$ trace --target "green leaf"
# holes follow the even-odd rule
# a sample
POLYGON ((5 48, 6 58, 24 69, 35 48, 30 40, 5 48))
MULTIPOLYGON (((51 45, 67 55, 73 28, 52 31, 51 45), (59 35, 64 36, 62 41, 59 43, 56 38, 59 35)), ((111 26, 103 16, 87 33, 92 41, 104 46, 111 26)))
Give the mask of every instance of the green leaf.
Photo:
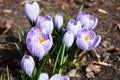
POLYGON ((0 80, 2 80, 2 76, 1 75, 0 80))
POLYGON ((84 4, 82 4, 80 8, 79 12, 83 10, 84 6, 84 4))
POLYGON ((20 48, 17 43, 14 43, 18 51, 20 51, 20 48))
POLYGON ((62 48, 62 46, 61 46, 58 52, 55 62, 53 70, 53 74, 54 74, 57 66, 58 61, 62 48))
POLYGON ((20 44, 22 41, 22 37, 20 32, 18 34, 20 44))
MULTIPOLYGON (((64 60, 65 48, 65 43, 63 46, 61 58, 60 66, 63 65, 64 60)), ((62 68, 59 69, 59 74, 62 74, 62 68)))
POLYGON ((10 79, 9 69, 8 66, 6 66, 7 72, 7 80, 11 80, 10 79))

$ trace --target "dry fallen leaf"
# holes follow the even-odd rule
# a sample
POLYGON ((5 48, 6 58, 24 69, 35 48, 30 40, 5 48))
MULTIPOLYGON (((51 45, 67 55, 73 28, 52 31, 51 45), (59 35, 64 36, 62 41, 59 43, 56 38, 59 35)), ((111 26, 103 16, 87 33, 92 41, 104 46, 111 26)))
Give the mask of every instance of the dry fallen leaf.
POLYGON ((13 20, 7 20, 5 25, 6 29, 3 33, 4 35, 7 31, 8 33, 8 31, 12 26, 13 20))
POLYGON ((94 78, 95 76, 93 72, 90 72, 86 74, 86 77, 89 78, 94 78))
POLYGON ((81 77, 79 76, 81 75, 77 74, 77 70, 75 69, 74 69, 68 73, 67 76, 72 77, 81 77))
POLYGON ((101 67, 97 65, 94 65, 92 68, 92 69, 95 73, 99 73, 101 71, 101 67))
POLYGON ((101 67, 97 65, 91 64, 86 68, 86 72, 89 73, 87 72, 92 72, 92 71, 96 73, 99 73, 101 71, 101 67))

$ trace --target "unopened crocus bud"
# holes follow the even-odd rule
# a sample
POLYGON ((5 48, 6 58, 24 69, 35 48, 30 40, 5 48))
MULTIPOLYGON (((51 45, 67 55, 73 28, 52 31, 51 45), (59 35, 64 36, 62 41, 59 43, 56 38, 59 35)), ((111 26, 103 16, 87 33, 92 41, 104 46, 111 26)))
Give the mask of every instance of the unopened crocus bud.
POLYGON ((87 14, 84 12, 79 12, 79 13, 76 19, 81 22, 84 29, 88 29, 92 30, 93 29, 97 26, 98 21, 99 20, 92 15, 88 14, 87 14))
POLYGON ((86 51, 91 50, 99 45, 101 41, 101 36, 100 35, 96 35, 93 31, 87 29, 83 29, 83 30, 78 31, 76 38, 77 37, 76 43, 78 47, 79 48, 83 50, 84 51, 86 51))
POLYGON ((53 21, 51 17, 52 16, 47 15, 43 17, 41 16, 38 17, 37 24, 36 26, 40 28, 41 29, 47 30, 46 31, 46 33, 51 34, 53 30, 53 21))
POLYGON ((31 76, 32 73, 35 65, 33 58, 29 55, 24 55, 21 62, 21 66, 23 71, 29 76, 31 76))
POLYGON ((56 74, 54 75, 49 79, 52 80, 70 80, 69 77, 65 76, 61 76, 60 74, 56 74))
POLYGON ((76 35, 78 31, 78 30, 82 29, 82 26, 80 21, 75 21, 77 20, 70 19, 67 24, 66 28, 68 29, 66 30, 72 32, 75 37, 76 35))
POLYGON ((65 44, 66 48, 70 48, 72 45, 74 41, 74 36, 72 32, 68 31, 64 34, 63 38, 62 43, 65 44))
POLYGON ((24 8, 25 8, 25 12, 30 21, 30 22, 32 26, 33 27, 34 27, 38 16, 39 16, 40 11, 39 4, 37 2, 33 1, 27 1, 24 8))
POLYGON ((32 56, 37 57, 40 61, 43 57, 44 56, 45 56, 51 48, 53 44, 52 36, 49 34, 43 32, 37 27, 32 27, 30 31, 28 33, 26 39, 26 44, 28 49, 32 55, 32 56))
POLYGON ((58 14, 55 15, 54 20, 55 27, 59 32, 63 24, 63 19, 62 15, 58 13, 58 14))
POLYGON ((41 73, 39 76, 38 80, 49 80, 49 77, 47 73, 41 73))

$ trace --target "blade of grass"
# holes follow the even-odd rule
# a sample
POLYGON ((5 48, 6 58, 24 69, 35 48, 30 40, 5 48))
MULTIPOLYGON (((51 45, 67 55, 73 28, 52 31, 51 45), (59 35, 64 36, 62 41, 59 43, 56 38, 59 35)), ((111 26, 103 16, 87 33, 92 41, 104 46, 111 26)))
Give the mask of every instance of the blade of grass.
POLYGON ((17 43, 14 43, 14 44, 16 47, 19 52, 20 50, 20 49, 17 43))
POLYGON ((59 57, 61 52, 62 46, 61 46, 58 52, 55 62, 53 70, 53 75, 55 72, 58 61, 59 57))
MULTIPOLYGON (((64 43, 63 48, 61 58, 60 66, 63 64, 64 60, 65 49, 65 45, 64 43)), ((62 74, 62 69, 60 67, 59 72, 59 74, 62 74)))
POLYGON ((7 80, 11 80, 10 79, 9 69, 8 66, 6 66, 7 72, 7 80))
POLYGON ((4 74, 3 80, 6 80, 5 76, 6 77, 4 74))
POLYGON ((83 10, 84 6, 84 4, 82 4, 80 8, 79 12, 83 10))
POLYGON ((2 76, 1 75, 0 80, 2 80, 2 76))

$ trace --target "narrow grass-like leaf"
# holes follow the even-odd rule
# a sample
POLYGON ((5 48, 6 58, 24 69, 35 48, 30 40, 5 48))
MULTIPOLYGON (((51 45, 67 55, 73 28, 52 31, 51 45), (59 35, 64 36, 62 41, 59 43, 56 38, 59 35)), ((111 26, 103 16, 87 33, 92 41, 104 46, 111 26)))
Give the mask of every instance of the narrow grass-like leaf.
POLYGON ((53 70, 53 75, 55 72, 58 61, 62 48, 62 46, 61 46, 58 52, 55 62, 53 70))
POLYGON ((22 41, 22 37, 20 32, 18 34, 20 44, 22 41))
POLYGON ((19 52, 20 50, 20 49, 17 43, 14 43, 14 44, 16 47, 19 52))
POLYGON ((84 4, 82 4, 79 10, 79 12, 83 10, 84 6, 84 4))
MULTIPOLYGON (((64 60, 65 48, 65 43, 63 46, 62 53, 61 57, 60 66, 63 64, 64 60)), ((60 67, 59 72, 59 74, 62 74, 62 69, 60 67)))
POLYGON ((6 66, 7 72, 7 80, 11 80, 10 79, 9 69, 8 66, 6 66))
POLYGON ((2 76, 1 75, 0 80, 2 80, 2 76))
POLYGON ((6 78, 5 74, 3 80, 6 80, 5 76, 6 78))
POLYGON ((67 54, 64 58, 63 63, 63 65, 66 61, 68 57, 68 56, 67 54))
POLYGON ((26 80, 25 74, 22 74, 21 77, 22 80, 26 80))
POLYGON ((60 66, 61 65, 62 65, 64 60, 64 56, 65 50, 65 45, 64 43, 63 48, 61 58, 60 66))

